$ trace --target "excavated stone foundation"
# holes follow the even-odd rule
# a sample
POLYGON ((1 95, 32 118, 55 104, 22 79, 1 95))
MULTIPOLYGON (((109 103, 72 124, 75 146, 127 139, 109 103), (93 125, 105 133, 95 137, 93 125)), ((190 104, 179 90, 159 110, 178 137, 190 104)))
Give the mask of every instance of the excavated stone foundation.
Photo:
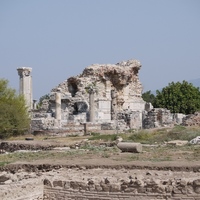
POLYGON ((148 167, 123 165, 117 166, 90 166, 70 165, 66 166, 56 165, 29 165, 12 165, 2 168, 1 167, 0 184, 0 199, 5 200, 28 200, 64 200, 68 199, 73 200, 131 200, 170 199, 175 200, 200 200, 200 166, 192 167, 148 167))

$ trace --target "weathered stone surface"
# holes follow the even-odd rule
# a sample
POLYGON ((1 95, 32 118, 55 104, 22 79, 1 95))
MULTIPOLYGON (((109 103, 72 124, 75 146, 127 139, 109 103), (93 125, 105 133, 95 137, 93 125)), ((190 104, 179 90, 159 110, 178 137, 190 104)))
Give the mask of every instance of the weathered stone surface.
POLYGON ((21 95, 24 95, 26 102, 26 104, 29 110, 31 110, 33 107, 32 90, 32 78, 31 76, 32 68, 26 67, 22 67, 17 69, 20 80, 20 86, 19 90, 21 95))
POLYGON ((196 112, 193 114, 188 115, 184 118, 183 119, 183 123, 181 123, 185 126, 200 126, 200 112, 196 112))
MULTIPOLYGON (((118 130, 122 131, 130 129, 154 128, 172 126, 175 124, 181 124, 182 120, 185 116, 180 113, 171 114, 169 110, 162 108, 155 108, 149 103, 144 102, 142 98, 142 87, 138 75, 141 65, 138 60, 129 60, 114 64, 94 64, 85 68, 81 74, 67 79, 51 90, 49 99, 44 100, 38 113, 35 109, 32 116, 32 131, 59 129, 66 129, 70 125, 76 126, 85 123, 89 122, 102 124, 101 128, 104 130, 118 130), (57 101, 59 95, 59 102, 57 101)), ((81 132, 85 131, 83 126, 81 132)))
POLYGON ((173 126, 174 124, 173 114, 171 114, 170 110, 169 110, 162 108, 154 108, 147 112, 144 112, 143 115, 144 120, 143 121, 143 128, 147 129, 151 128, 155 128, 169 126, 173 126))
POLYGON ((4 183, 6 181, 10 179, 4 175, 1 175, 0 178, 0 184, 4 183))
POLYGON ((138 75, 141 65, 139 61, 135 60, 129 60, 114 64, 96 64, 86 67, 80 75, 69 78, 62 83, 61 83, 51 91, 50 99, 44 100, 40 112, 47 113, 49 114, 45 117, 44 113, 42 119, 40 114, 34 111, 32 122, 32 131, 50 129, 61 126, 62 127, 72 123, 85 123, 89 121, 99 123, 111 123, 117 121, 117 122, 113 124, 122 130, 125 129, 135 128, 137 129, 142 128, 142 113, 145 103, 142 98, 142 86, 139 80, 138 75), (61 114, 58 120, 56 116, 57 107, 58 103, 56 103, 56 95, 58 92, 59 88, 61 100, 61 114), (59 123, 60 119, 62 123, 59 123))
MULTIPOLYGON (((88 86, 93 85, 98 86, 98 92, 102 91, 103 93, 104 94, 99 94, 99 97, 106 97, 106 89, 111 89, 107 87, 112 87, 121 90, 117 93, 120 94, 123 92, 123 87, 127 86, 129 83, 131 87, 129 90, 133 89, 132 91, 132 95, 136 97, 141 97, 142 87, 140 82, 139 81, 138 76, 138 72, 141 67, 141 65, 139 61, 135 60, 127 60, 129 61, 117 63, 116 65, 112 65, 108 64, 104 65, 96 64, 86 67, 81 75, 69 78, 69 79, 60 84, 59 85, 63 92, 68 93, 69 93, 73 96, 80 95, 78 96, 84 95, 88 98, 87 92, 85 88, 90 87, 88 86)), ((56 89, 56 88, 52 90, 53 91, 57 90, 56 89)), ((109 97, 110 95, 110 90, 109 92, 109 97)))
POLYGON ((183 146, 189 143, 188 142, 187 140, 175 140, 167 142, 167 145, 178 146, 183 146))
POLYGON ((126 152, 141 153, 142 151, 142 144, 138 143, 130 142, 119 142, 117 145, 117 146, 122 152, 126 152))
POLYGON ((0 199, 5 200, 12 200, 17 199, 22 200, 20 199, 37 200, 42 200, 43 198, 43 186, 42 177, 36 175, 36 173, 33 177, 33 174, 20 170, 22 171, 16 171, 13 173, 9 173, 9 172, 4 175, 8 180, 3 183, 5 184, 1 185, 0 183, 0 199))
MULTIPOLYGON (((108 65, 110 64, 104 65, 96 64, 89 66, 84 69, 83 73, 78 76, 72 77, 68 79, 62 83, 58 85, 59 86, 51 91, 55 92, 58 87, 62 89, 64 95, 69 93, 72 97, 79 98, 89 103, 89 88, 96 87, 97 93, 95 96, 96 105, 95 108, 97 112, 99 108, 97 103, 101 100, 110 102, 112 98, 116 98, 116 107, 117 111, 130 108, 132 110, 144 110, 144 102, 141 97, 142 91, 142 86, 140 82, 139 83, 138 73, 141 66, 140 62, 136 60, 127 60, 129 61, 117 63, 116 65, 108 65), (111 91, 115 91, 115 95, 111 96, 111 91), (141 103, 141 107, 136 106, 139 103, 141 103)), ((99 118, 95 120, 100 120, 99 118)), ((105 112, 102 113, 105 114, 105 112)))
POLYGON ((192 144, 200 144, 200 136, 195 137, 197 138, 192 139, 189 143, 192 144))
MULTIPOLYGON (((66 198, 75 199, 79 199, 79 195, 83 199, 113 199, 117 200, 124 199, 131 199, 135 200, 140 199, 144 200, 157 199, 196 199, 199 194, 200 189, 199 179, 195 179, 197 174, 193 174, 185 172, 180 172, 160 171, 155 173, 155 171, 135 170, 127 170, 123 169, 119 170, 113 169, 109 169, 101 171, 101 169, 96 169, 84 170, 84 173, 78 170, 69 169, 70 173, 65 173, 64 177, 60 176, 61 180, 68 179, 72 176, 73 171, 73 179, 72 183, 68 189, 68 192, 63 186, 63 191, 59 186, 59 189, 46 186, 44 188, 44 199, 55 199, 59 197, 61 200, 66 198), (79 173, 82 173, 81 179, 80 181, 79 173), (58 195, 61 191, 64 196, 58 195), (51 198, 53 193, 56 198, 51 198)), ((51 180, 53 185, 58 182, 48 176, 51 180)), ((60 186, 64 184, 60 182, 60 186)))
POLYGON ((66 167, 58 165, 24 165, 24 167, 20 166, 10 166, 10 171, 8 166, 6 171, 0 172, 0 175, 4 184, 0 184, 0 199, 8 200, 21 199, 37 200, 42 199, 62 200, 67 199, 97 199, 101 200, 110 199, 118 200, 123 199, 143 200, 158 199, 174 199, 191 199, 195 200, 198 199, 200 192, 200 181, 198 172, 187 171, 179 171, 181 170, 174 171, 168 169, 165 170, 157 167, 154 169, 142 169, 135 167, 135 169, 131 168, 131 166, 115 166, 106 168, 97 166, 96 167, 88 166, 87 167, 75 165, 66 167))

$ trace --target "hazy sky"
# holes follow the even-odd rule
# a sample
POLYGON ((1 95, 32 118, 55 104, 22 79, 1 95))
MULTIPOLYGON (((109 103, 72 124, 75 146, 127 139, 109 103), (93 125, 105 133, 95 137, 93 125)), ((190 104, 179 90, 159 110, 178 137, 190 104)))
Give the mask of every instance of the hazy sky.
POLYGON ((195 79, 200 77, 200 0, 0 0, 0 78, 8 79, 12 88, 19 89, 19 77, 16 69, 19 67, 31 67, 33 70, 32 74, 33 80, 33 95, 35 100, 42 96, 50 92, 51 89, 71 76, 77 75, 81 73, 85 67, 95 63, 104 64, 113 64, 130 59, 137 59, 143 64, 138 76, 143 85, 144 91, 158 89, 162 87, 167 86, 169 82, 195 79))

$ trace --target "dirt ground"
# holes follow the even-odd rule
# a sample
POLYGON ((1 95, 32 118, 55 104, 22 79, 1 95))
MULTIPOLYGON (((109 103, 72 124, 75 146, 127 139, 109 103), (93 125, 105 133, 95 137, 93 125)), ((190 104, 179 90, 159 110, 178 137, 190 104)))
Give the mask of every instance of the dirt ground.
MULTIPOLYGON (((119 168, 123 166, 124 167, 146 169, 170 169, 187 171, 194 170, 200 171, 200 159, 194 155, 194 151, 190 149, 183 147, 162 147, 151 145, 153 146, 144 145, 142 153, 123 153, 116 147, 98 148, 103 145, 99 142, 98 145, 94 142, 89 143, 94 149, 85 149, 77 146, 81 144, 87 140, 83 137, 78 138, 68 138, 46 139, 42 141, 36 139, 28 141, 24 141, 20 140, 16 141, 10 141, 8 142, 21 145, 28 144, 34 146, 38 146, 42 147, 51 146, 54 148, 49 151, 43 151, 35 153, 32 160, 28 157, 23 159, 19 158, 11 163, 16 165, 20 164, 43 165, 51 165, 72 166, 76 165, 80 166, 103 167, 113 167, 115 166, 119 168)), ((199 149, 199 145, 195 148, 199 149)))
POLYGON ((161 183, 173 181, 173 185, 178 180, 183 179, 186 184, 190 183, 199 178, 200 168, 200 145, 191 146, 191 145, 180 146, 156 145, 143 145, 141 153, 122 152, 117 146, 115 142, 105 142, 101 140, 90 141, 87 137, 84 136, 80 137, 35 137, 29 140, 22 138, 14 138, 7 141, 1 141, 0 150, 3 142, 8 151, 4 154, 0 154, 0 199, 7 200, 27 199, 32 200, 40 200, 44 199, 43 191, 45 179, 51 182, 57 181, 62 182, 69 181, 86 184, 87 185, 88 180, 92 180, 95 184, 99 185, 102 181, 108 180, 111 185, 120 184, 125 180, 130 182, 130 178, 140 180, 143 185, 150 179, 164 187, 161 183))

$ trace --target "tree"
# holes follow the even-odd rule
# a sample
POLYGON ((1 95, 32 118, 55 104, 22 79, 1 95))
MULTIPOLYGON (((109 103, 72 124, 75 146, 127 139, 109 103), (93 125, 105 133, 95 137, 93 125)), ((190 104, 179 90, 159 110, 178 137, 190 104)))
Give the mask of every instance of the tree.
POLYGON ((199 110, 200 108, 200 91, 198 87, 194 87, 192 84, 187 82, 188 81, 184 81, 181 83, 179 82, 175 83, 173 82, 171 83, 160 91, 156 90, 156 95, 154 107, 158 107, 165 108, 169 109, 172 113, 178 113, 191 114, 199 110))
POLYGON ((151 93, 151 90, 148 91, 143 93, 142 96, 143 100, 152 104, 153 106, 155 102, 155 95, 151 93))
POLYGON ((24 97, 25 96, 19 95, 17 95, 15 90, 8 87, 8 81, 4 79, 0 79, 0 138, 6 138, 11 136, 15 136, 21 134, 22 134, 27 130, 29 129, 30 125, 30 120, 28 111, 24 97))

